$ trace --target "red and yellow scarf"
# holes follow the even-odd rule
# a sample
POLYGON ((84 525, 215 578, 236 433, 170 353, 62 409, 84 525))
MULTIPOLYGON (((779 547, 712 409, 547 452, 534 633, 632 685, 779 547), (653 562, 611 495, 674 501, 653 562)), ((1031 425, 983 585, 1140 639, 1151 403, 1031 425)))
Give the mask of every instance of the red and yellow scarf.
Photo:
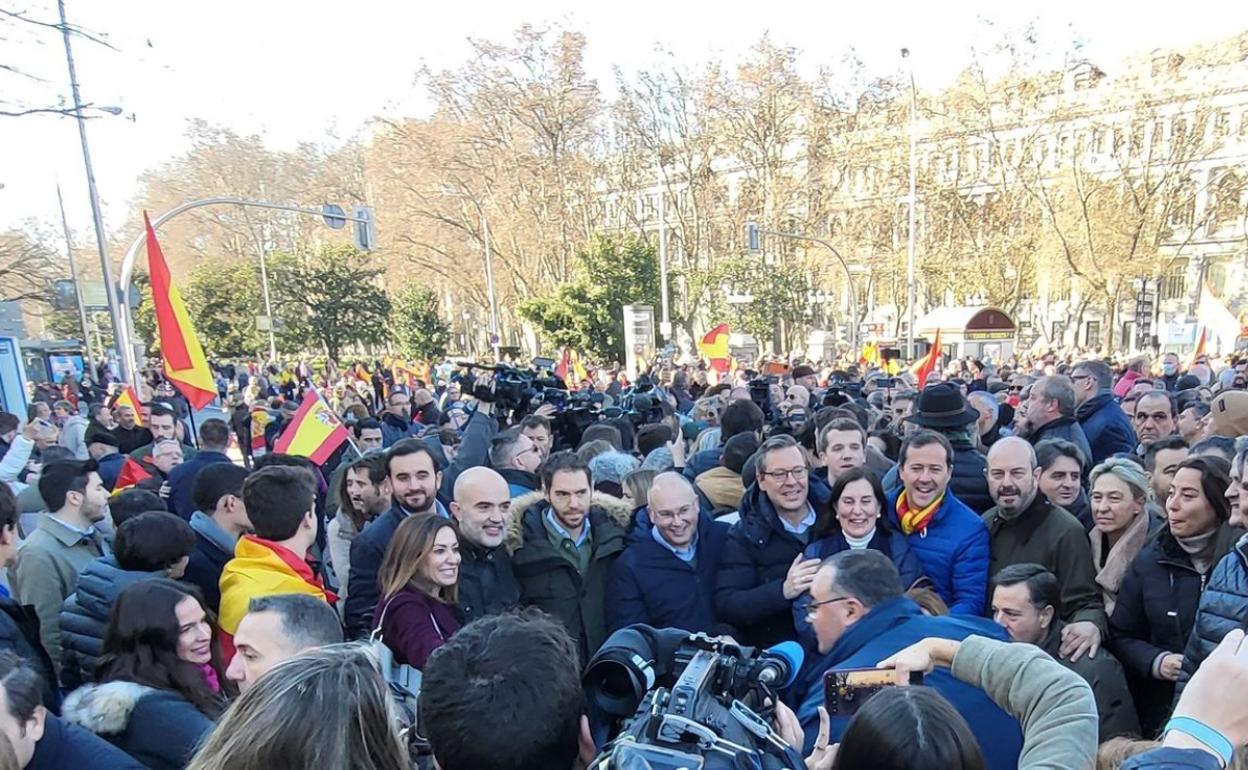
POLYGON ((943 494, 922 509, 912 509, 907 498, 906 492, 903 488, 896 501, 896 511, 898 520, 904 534, 909 535, 917 531, 924 531, 943 502, 943 494))

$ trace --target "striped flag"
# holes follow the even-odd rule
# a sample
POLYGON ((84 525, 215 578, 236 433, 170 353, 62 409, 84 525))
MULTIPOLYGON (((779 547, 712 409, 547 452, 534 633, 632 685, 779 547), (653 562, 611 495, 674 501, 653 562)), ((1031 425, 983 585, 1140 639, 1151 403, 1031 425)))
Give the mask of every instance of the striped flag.
POLYGON ((126 457, 116 479, 111 493, 115 495, 147 479, 151 478, 152 474, 142 467, 142 465, 130 457, 126 457))
POLYGON ((316 464, 323 464, 338 447, 350 437, 344 425, 315 390, 309 390, 305 395, 298 411, 275 443, 274 452, 307 457, 316 464))
POLYGON ((150 279, 158 333, 158 339, 166 378, 177 387, 194 409, 201 409, 217 398, 215 382, 181 296, 173 281, 166 261, 147 213, 144 213, 150 279))
POLYGON ((730 368, 730 352, 729 348, 730 328, 728 324, 721 323, 709 331, 702 339, 699 344, 699 352, 708 358, 712 369, 722 374, 728 372, 730 368))
POLYGON ((925 386, 927 380, 933 371, 939 367, 942 358, 940 336, 940 330, 937 329, 933 343, 927 355, 913 364, 910 371, 916 376, 918 389, 922 390, 925 386))

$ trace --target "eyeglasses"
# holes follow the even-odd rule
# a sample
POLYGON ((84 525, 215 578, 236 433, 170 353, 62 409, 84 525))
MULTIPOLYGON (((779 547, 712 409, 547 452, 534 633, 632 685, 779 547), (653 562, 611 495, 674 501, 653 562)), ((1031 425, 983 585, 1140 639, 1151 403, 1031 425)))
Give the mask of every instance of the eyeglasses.
POLYGON ((1072 375, 1071 378, 1072 381, 1077 381, 1087 379, 1092 379, 1092 376, 1087 374, 1083 374, 1081 375, 1072 375))
POLYGON ((851 599, 852 597, 836 597, 834 598, 817 602, 813 602, 807 605, 806 615, 808 619, 813 619, 817 613, 817 609, 821 606, 851 599))
POLYGON ((808 473, 808 469, 804 467, 781 470, 764 472, 761 474, 775 482, 783 482, 791 477, 797 482, 806 478, 808 473))

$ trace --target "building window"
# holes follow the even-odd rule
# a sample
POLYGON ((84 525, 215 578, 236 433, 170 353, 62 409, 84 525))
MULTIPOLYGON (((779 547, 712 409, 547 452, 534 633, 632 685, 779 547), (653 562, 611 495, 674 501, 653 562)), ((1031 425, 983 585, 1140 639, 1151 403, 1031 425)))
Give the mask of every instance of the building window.
POLYGON ((1214 117, 1213 133, 1214 139, 1223 139, 1229 134, 1231 125, 1231 116, 1229 110, 1219 110, 1214 117))
POLYGON ((1085 328, 1085 334, 1084 345, 1090 347, 1099 346, 1101 335, 1101 321, 1087 321, 1085 328))
POLYGON ((1205 277, 1205 282, 1214 296, 1220 299, 1227 297, 1231 292, 1230 282, 1233 260, 1233 255, 1220 255, 1209 258, 1206 266, 1205 277))
POLYGON ((1163 301, 1181 299, 1187 297, 1187 277, 1188 259, 1176 259, 1171 262, 1168 270, 1161 278, 1159 288, 1159 299, 1163 301))

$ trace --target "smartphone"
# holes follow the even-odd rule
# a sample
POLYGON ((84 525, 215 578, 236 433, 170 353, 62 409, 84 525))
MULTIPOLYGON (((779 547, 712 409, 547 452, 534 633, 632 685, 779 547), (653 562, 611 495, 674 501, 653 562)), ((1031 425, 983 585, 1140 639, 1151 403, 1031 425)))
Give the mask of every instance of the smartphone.
POLYGON ((884 688, 896 686, 915 686, 923 684, 923 672, 904 672, 897 669, 847 668, 830 670, 824 674, 825 705, 830 716, 852 716, 870 697, 884 688))

